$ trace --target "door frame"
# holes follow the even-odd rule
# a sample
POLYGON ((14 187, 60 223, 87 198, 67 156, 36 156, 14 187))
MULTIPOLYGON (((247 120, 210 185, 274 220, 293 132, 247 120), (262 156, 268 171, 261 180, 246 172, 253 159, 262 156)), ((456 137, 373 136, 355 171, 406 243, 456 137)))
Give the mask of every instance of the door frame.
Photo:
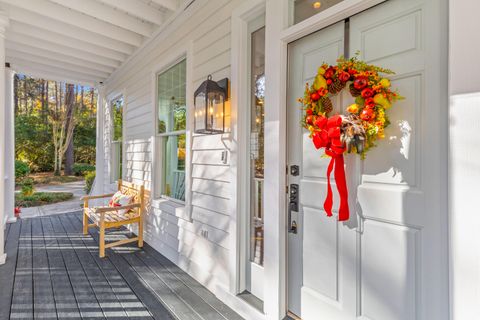
POLYGON ((303 37, 322 29, 381 3, 387 0, 345 0, 336 5, 297 24, 290 26, 293 1, 266 0, 266 60, 265 64, 266 84, 266 105, 275 107, 266 108, 265 115, 265 208, 265 245, 269 250, 264 259, 265 275, 265 292, 264 311, 269 319, 283 319, 288 311, 287 300, 287 263, 286 190, 286 159, 287 155, 286 142, 286 132, 287 126, 286 115, 288 44, 303 37))

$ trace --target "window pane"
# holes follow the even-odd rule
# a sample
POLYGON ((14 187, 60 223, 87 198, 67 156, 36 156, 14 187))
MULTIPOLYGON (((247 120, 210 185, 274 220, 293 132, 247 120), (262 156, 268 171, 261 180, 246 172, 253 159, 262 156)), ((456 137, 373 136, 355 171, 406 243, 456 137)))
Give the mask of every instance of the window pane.
POLYGON ((250 147, 251 162, 250 163, 250 233, 251 237, 250 260, 256 264, 263 265, 264 249, 264 237, 263 200, 264 190, 263 186, 264 182, 264 109, 265 87, 265 28, 262 28, 252 33, 251 46, 252 49, 251 54, 252 59, 251 72, 251 88, 250 131, 251 142, 250 147))
POLYGON ((312 16, 333 6, 339 3, 344 0, 323 0, 319 1, 315 0, 294 0, 294 24, 298 23, 312 16))
POLYGON ((113 141, 121 141, 122 139, 123 123, 123 103, 124 105, 123 97, 120 98, 112 102, 113 124, 113 141))
POLYGON ((182 134, 163 137, 163 146, 162 150, 163 154, 163 194, 176 199, 184 201, 185 199, 185 167, 186 145, 186 134, 182 134))
POLYGON ((123 113, 124 101, 123 96, 111 102, 112 119, 113 121, 112 128, 113 132, 111 148, 111 182, 116 181, 122 177, 122 154, 123 156, 122 148, 123 126, 123 113))
POLYGON ((186 126, 186 60, 184 60, 162 73, 158 75, 157 83, 158 105, 158 133, 165 133, 182 130, 185 130, 186 126))

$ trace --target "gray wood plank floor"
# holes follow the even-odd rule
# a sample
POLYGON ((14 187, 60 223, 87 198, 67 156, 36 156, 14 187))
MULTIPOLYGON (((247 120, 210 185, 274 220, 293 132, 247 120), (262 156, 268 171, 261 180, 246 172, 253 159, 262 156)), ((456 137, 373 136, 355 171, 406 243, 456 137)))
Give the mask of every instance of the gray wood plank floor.
MULTIPOLYGON (((82 235, 81 212, 66 214, 46 216, 20 220, 13 224, 8 224, 5 235, 5 249, 8 257, 6 264, 0 266, 0 319, 162 319, 197 320, 241 320, 242 318, 219 300, 209 291, 165 257, 146 244, 142 250, 130 244, 113 250, 107 248, 107 257, 103 259, 98 258, 98 231, 92 228, 87 236, 82 235)), ((109 232, 107 239, 117 239, 131 236, 127 229, 116 229, 109 232)))

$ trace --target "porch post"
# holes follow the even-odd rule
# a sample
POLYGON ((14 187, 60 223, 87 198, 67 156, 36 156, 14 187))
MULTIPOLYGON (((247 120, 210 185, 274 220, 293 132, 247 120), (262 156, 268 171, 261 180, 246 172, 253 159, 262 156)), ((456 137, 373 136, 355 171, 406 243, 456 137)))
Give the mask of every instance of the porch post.
POLYGON ((96 171, 95 188, 94 192, 97 194, 104 194, 104 124, 104 119, 105 89, 103 85, 99 85, 97 88, 97 111, 96 115, 97 119, 96 126, 97 124, 96 133, 96 171))
MULTIPOLYGON (((6 257, 4 250, 4 232, 6 223, 5 214, 6 209, 4 196, 5 184, 5 178, 6 140, 5 134, 1 131, 0 136, 0 265, 5 263, 6 257)), ((10 20, 4 12, 0 12, 0 128, 5 128, 6 118, 5 101, 4 96, 5 98, 5 32, 10 20)))
POLYGON ((5 174, 6 178, 5 193, 5 218, 8 223, 16 222, 16 218, 14 214, 15 200, 15 138, 15 128, 14 124, 15 119, 14 110, 14 77, 15 73, 7 63, 5 75, 5 143, 5 174))

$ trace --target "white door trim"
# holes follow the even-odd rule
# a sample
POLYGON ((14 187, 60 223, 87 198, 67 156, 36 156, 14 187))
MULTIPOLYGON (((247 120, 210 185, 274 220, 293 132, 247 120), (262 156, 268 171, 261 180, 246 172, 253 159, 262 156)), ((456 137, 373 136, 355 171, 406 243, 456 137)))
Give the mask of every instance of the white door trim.
POLYGON ((248 220, 246 214, 249 210, 248 191, 249 177, 249 154, 247 146, 249 142, 248 133, 248 113, 246 109, 250 104, 249 72, 250 68, 249 61, 249 24, 265 12, 265 0, 249 0, 233 11, 231 19, 231 97, 231 137, 232 141, 230 155, 230 171, 231 181, 237 181, 231 184, 230 216, 229 233, 236 236, 230 237, 230 252, 229 257, 230 293, 235 294, 243 292, 246 287, 246 269, 248 246, 248 239, 244 239, 248 220))
POLYGON ((286 228, 286 192, 286 121, 287 45, 291 42, 385 1, 386 0, 346 0, 324 11, 293 26, 289 27, 289 16, 291 8, 289 1, 267 0, 266 11, 266 80, 266 104, 265 123, 265 248, 269 248, 265 252, 264 264, 265 272, 265 292, 264 311, 268 319, 283 319, 287 312, 286 285, 286 265, 287 261, 286 248, 287 233, 286 228))

